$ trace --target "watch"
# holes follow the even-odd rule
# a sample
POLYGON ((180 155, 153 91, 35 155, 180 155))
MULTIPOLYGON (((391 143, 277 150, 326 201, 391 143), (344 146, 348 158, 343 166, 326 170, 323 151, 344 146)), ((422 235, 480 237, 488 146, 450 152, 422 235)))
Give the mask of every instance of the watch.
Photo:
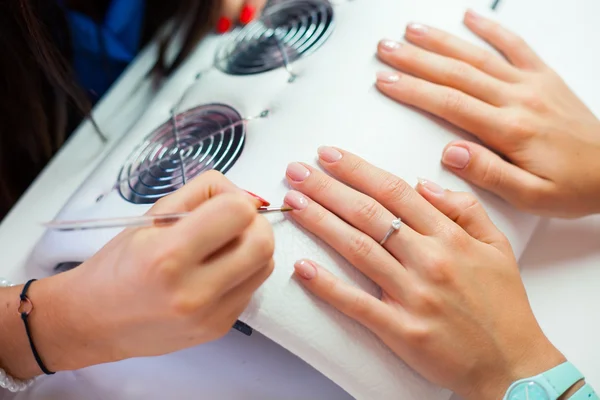
MULTIPOLYGON (((522 379, 515 382, 508 388, 503 400, 556 400, 577 382, 584 378, 580 371, 570 362, 566 362, 562 364, 534 377, 522 379)), ((592 388, 587 383, 573 395, 569 400, 598 400, 598 397, 592 388)))

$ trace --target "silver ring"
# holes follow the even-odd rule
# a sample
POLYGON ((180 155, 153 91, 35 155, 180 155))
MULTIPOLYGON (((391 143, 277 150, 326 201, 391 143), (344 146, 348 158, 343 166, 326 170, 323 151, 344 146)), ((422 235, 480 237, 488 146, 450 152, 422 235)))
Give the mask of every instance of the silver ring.
POLYGON ((393 220, 389 229, 382 240, 381 240, 379 244, 382 245, 390 238, 392 234, 400 229, 402 225, 402 221, 400 218, 396 218, 398 219, 393 220))

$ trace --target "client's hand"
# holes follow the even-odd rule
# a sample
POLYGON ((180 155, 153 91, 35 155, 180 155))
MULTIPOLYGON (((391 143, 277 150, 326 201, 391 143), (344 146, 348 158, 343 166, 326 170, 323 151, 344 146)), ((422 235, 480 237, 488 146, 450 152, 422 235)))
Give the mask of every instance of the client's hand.
POLYGON ((448 144, 441 160, 453 172, 471 182, 495 193, 522 209, 540 214, 569 217, 575 217, 600 211, 600 122, 572 92, 556 73, 542 62, 523 40, 494 22, 472 12, 467 12, 464 21, 467 27, 505 55, 505 59, 442 31, 419 24, 409 24, 404 37, 413 45, 384 40, 379 44, 378 57, 389 65, 406 73, 385 72, 379 73, 377 86, 383 93, 400 102, 415 106, 440 117, 472 133, 493 151, 470 141, 459 141, 448 144))
POLYGON ((219 173, 212 171, 199 176, 174 194, 157 202, 150 212, 154 214, 192 211, 191 215, 170 226, 125 230, 90 259, 76 269, 35 283, 30 290, 30 296, 37 308, 31 320, 37 346, 44 361, 50 369, 72 369, 132 357, 160 355, 216 339, 228 332, 249 302, 254 292, 270 275, 274 266, 272 258, 274 246, 271 225, 256 210, 260 203, 244 193, 219 173), (61 327, 57 337, 52 333, 55 326, 61 327))
POLYGON ((422 182, 415 190, 399 178, 379 169, 350 153, 332 148, 320 148, 320 164, 337 180, 304 164, 294 163, 288 166, 287 179, 295 190, 286 195, 286 203, 295 209, 291 214, 298 223, 322 239, 383 289, 381 298, 376 298, 344 282, 310 260, 299 261, 295 266, 298 279, 311 292, 368 328, 406 362, 432 382, 448 388, 468 399, 499 399, 514 380, 535 375, 561 363, 564 359, 543 334, 532 313, 512 250, 507 240, 493 224, 480 204, 469 194, 446 191, 431 182, 422 182), (379 245, 397 217, 404 223, 383 245, 379 245))

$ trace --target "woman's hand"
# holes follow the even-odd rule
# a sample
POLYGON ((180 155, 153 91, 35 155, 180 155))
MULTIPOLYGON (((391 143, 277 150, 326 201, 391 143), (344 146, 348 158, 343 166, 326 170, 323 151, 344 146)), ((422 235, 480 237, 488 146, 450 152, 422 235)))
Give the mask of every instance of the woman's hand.
MULTIPOLYGON (((169 226, 125 230, 117 236, 92 258, 75 269, 34 283, 28 294, 36 308, 30 317, 34 340, 45 364, 51 370, 68 370, 127 358, 165 354, 219 338, 229 331, 248 304, 254 292, 270 275, 274 266, 272 259, 274 244, 271 226, 256 210, 261 202, 244 193, 219 173, 212 171, 201 175, 173 194, 157 202, 150 212, 156 214, 192 211, 191 215, 169 226)), ((2 357, 3 367, 18 377, 26 378, 39 372, 31 356, 17 313, 19 287, 14 289, 13 299, 17 302, 11 310, 18 330, 11 334, 23 343, 24 349, 15 363, 2 357)))
POLYGON ((449 169, 464 179, 493 192, 520 208, 534 213, 555 216, 576 217, 600 211, 600 122, 572 92, 556 73, 543 63, 522 39, 490 20, 469 11, 464 20, 467 27, 505 55, 505 59, 442 31, 419 24, 409 24, 404 37, 412 44, 403 44, 389 40, 381 41, 378 50, 379 58, 394 68, 406 73, 385 72, 379 73, 377 86, 383 93, 400 102, 417 107, 440 117, 475 135, 490 149, 469 141, 459 141, 448 144, 441 159, 449 169))
POLYGON ((221 15, 218 19, 216 29, 217 33, 224 33, 230 30, 232 26, 238 23, 245 25, 249 23, 262 12, 262 9, 266 6, 267 0, 221 0, 221 15))
POLYGON ((535 375, 561 363, 564 359, 543 334, 532 313, 512 250, 507 240, 493 224, 480 204, 469 194, 446 191, 431 182, 422 182, 415 190, 399 178, 379 169, 350 153, 335 148, 320 148, 319 154, 320 163, 335 179, 302 163, 288 165, 287 178, 294 190, 286 195, 286 203, 295 209, 291 214, 299 224, 322 239, 383 289, 381 298, 376 298, 342 281, 310 260, 301 260, 295 265, 299 281, 311 292, 368 328, 406 362, 430 381, 453 390, 468 399, 500 399, 512 381, 535 375), (383 245, 378 244, 398 216, 404 223, 383 245))

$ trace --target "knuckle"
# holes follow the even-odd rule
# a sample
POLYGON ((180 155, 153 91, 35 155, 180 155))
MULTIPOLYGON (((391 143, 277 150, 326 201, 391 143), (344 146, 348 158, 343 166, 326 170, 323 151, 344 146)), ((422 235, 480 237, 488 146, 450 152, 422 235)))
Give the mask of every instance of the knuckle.
POLYGON ((157 209, 166 209, 166 208, 170 203, 171 196, 166 196, 162 197, 156 201, 151 209, 152 210, 157 209))
POLYGON ((357 217, 368 223, 375 221, 380 217, 382 213, 382 209, 377 202, 369 198, 367 199, 361 198, 358 202, 355 213, 357 217))
MULTIPOLYGON (((436 284, 446 284, 452 281, 454 277, 452 265, 452 262, 446 257, 435 255, 430 255, 424 264, 424 268, 427 276, 430 281, 436 284)), ((421 289, 419 296, 423 302, 429 304, 433 303, 433 299, 429 291, 421 289)))
POLYGON ((487 188, 496 188, 501 187, 503 180, 503 173, 501 168, 497 168, 496 162, 492 159, 490 159, 485 161, 482 167, 481 180, 487 188))
POLYGON ((269 226, 261 226, 249 235, 251 248, 254 249, 255 255, 256 258, 262 261, 265 261, 273 257, 275 247, 274 240, 274 236, 272 230, 269 226))
POLYGON ((364 234, 362 232, 354 234, 350 239, 348 243, 349 243, 349 253, 353 259, 363 259, 368 258, 372 251, 373 250, 374 242, 371 240, 364 234))
POLYGON ((457 61, 451 63, 446 72, 446 77, 449 82, 461 81, 472 72, 468 65, 461 61, 457 61))
POLYGON ((318 174, 321 175, 315 180, 314 185, 314 192, 317 193, 324 193, 328 191, 331 187, 333 182, 331 178, 326 175, 322 174, 318 174))
POLYGON ((407 342, 413 347, 424 347, 430 342, 433 333, 432 330, 422 323, 415 323, 406 328, 404 335, 407 342))
POLYGON ((449 89, 446 93, 443 98, 443 110, 444 116, 447 116, 460 113, 462 114, 465 111, 466 103, 464 94, 454 89, 449 89))
POLYGON ((225 176, 220 172, 216 170, 212 169, 205 172, 200 175, 201 179, 206 179, 204 180, 216 182, 223 180, 226 180, 225 176))
POLYGON ((477 52, 473 57, 473 65, 474 67, 483 71, 486 71, 491 63, 498 58, 491 53, 487 51, 482 51, 477 52))
POLYGON ((371 312, 371 306, 370 308, 365 296, 359 295, 358 294, 353 296, 348 307, 351 315, 368 316, 371 312))
POLYGON ((174 295, 170 303, 170 307, 171 311, 175 316, 185 318, 195 315, 201 310, 209 306, 214 296, 213 290, 208 287, 204 287, 200 292, 196 293, 192 296, 187 293, 182 293, 174 295))
POLYGON ((322 293, 325 293, 329 295, 327 296, 333 296, 337 297, 336 295, 338 291, 338 286, 340 282, 339 279, 335 278, 331 278, 327 279, 323 279, 321 283, 323 287, 322 293))
POLYGON ((412 188, 403 180, 391 174, 386 174, 386 175, 377 194, 379 198, 386 202, 397 203, 402 203, 410 196, 412 188))
POLYGON ((522 89, 519 97, 521 102, 526 108, 542 113, 543 113, 549 110, 542 96, 539 94, 542 92, 534 89, 522 89))
POLYGON ((163 282, 168 285, 177 281, 181 277, 184 263, 180 256, 181 252, 176 249, 170 249, 167 247, 163 247, 154 257, 154 267, 155 275, 159 282, 163 282))
POLYGON ((479 212, 482 207, 478 199, 474 194, 468 192, 464 192, 460 194, 461 198, 461 214, 468 214, 474 212, 479 212))
POLYGON ((250 221, 256 216, 256 210, 248 200, 241 195, 235 194, 229 194, 225 195, 222 195, 220 201, 222 202, 221 207, 226 213, 224 214, 231 215, 235 215, 239 219, 250 221))
POLYGON ((312 213, 311 214, 310 219, 310 223, 312 226, 316 226, 321 225, 324 221, 327 215, 327 211, 324 208, 320 207, 316 207, 314 212, 312 213))
POLYGON ((349 174, 350 176, 357 172, 358 172, 364 169, 366 165, 366 161, 362 159, 357 157, 353 157, 351 161, 349 163, 349 174))
POLYGON ((496 28, 500 34, 505 34, 505 41, 506 45, 510 48, 518 49, 522 49, 528 47, 528 46, 524 39, 520 36, 516 34, 512 33, 507 33, 499 24, 496 28))

